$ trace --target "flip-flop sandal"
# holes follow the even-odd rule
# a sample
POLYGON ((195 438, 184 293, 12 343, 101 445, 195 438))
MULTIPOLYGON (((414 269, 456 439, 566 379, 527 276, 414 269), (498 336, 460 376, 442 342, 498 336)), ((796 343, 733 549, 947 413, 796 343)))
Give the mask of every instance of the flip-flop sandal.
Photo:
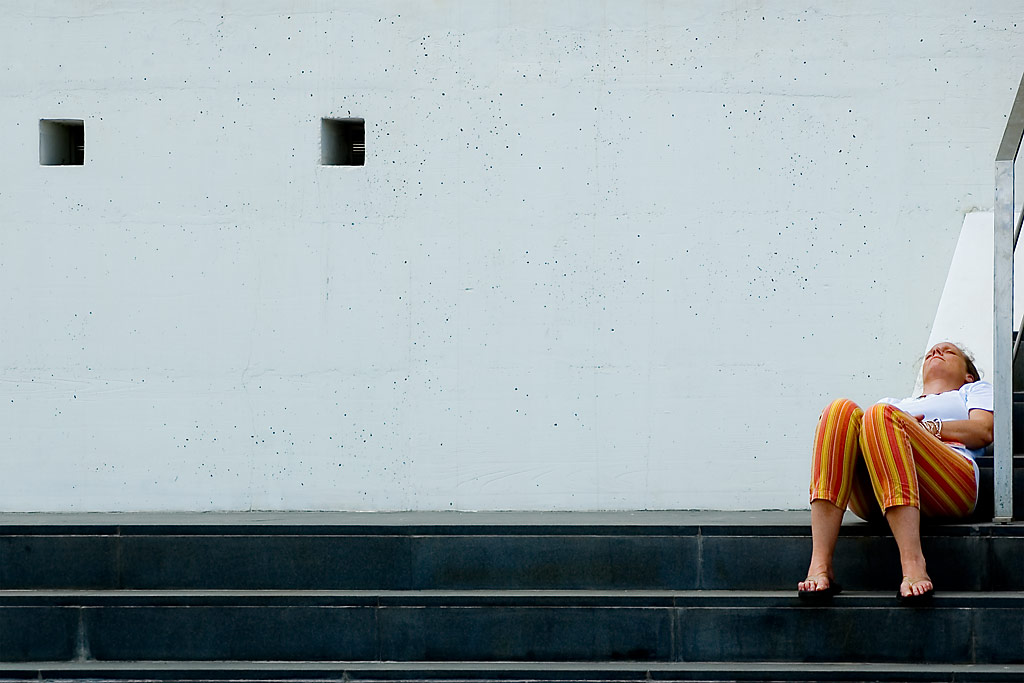
POLYGON ((908 583, 912 589, 918 583, 925 581, 932 581, 927 577, 922 577, 915 579, 911 579, 910 577, 904 576, 900 586, 897 590, 897 600, 900 605, 907 606, 919 606, 931 603, 935 593, 934 587, 918 595, 903 595, 901 590, 903 583, 908 583))
POLYGON ((811 604, 826 602, 836 595, 842 593, 842 587, 836 580, 828 578, 827 574, 819 574, 806 577, 805 581, 810 580, 818 581, 822 578, 826 579, 829 583, 828 587, 820 590, 798 590, 798 597, 803 601, 811 604))

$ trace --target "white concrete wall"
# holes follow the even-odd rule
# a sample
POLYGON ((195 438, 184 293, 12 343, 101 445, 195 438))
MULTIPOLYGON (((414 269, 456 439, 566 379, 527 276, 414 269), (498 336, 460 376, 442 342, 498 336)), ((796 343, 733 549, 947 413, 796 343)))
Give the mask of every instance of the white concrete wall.
MULTIPOLYGON (((976 366, 983 378, 992 381, 993 335, 993 244, 994 213, 990 212, 974 212, 966 215, 948 271, 926 348, 945 340, 952 340, 973 355, 976 366)), ((1014 314, 1013 329, 1019 329, 1024 308, 1024 248, 1014 253, 1014 314)), ((919 375, 914 392, 923 390, 923 382, 919 375)))
POLYGON ((2 408, 0 510, 492 509, 795 508, 805 506, 808 444, 820 406, 835 394, 865 401, 911 389, 964 215, 992 205, 992 160, 1021 71, 1024 30, 1017 2, 564 1, 402 0, 359 2, 62 0, 7 4, 0 30, 0 400, 2 408), (366 117, 368 160, 364 168, 319 167, 320 118, 366 117), (39 118, 83 118, 87 161, 82 167, 42 167, 38 160, 39 118))

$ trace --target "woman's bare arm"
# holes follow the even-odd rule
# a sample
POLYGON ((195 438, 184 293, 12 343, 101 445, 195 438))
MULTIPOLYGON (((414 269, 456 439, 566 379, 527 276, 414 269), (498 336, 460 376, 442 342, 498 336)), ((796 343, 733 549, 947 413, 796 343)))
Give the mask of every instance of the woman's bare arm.
POLYGON ((942 422, 941 437, 944 441, 955 441, 963 444, 969 449, 977 449, 987 447, 993 440, 993 427, 994 421, 992 412, 980 409, 971 409, 969 413, 969 420, 951 420, 942 422))

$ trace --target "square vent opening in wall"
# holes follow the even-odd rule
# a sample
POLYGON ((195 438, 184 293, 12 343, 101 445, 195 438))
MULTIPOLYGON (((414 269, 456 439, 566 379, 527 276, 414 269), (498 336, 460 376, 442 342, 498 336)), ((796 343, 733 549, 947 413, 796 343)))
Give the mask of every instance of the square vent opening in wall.
POLYGON ((361 166, 365 164, 365 126, 364 119, 358 118, 322 118, 321 123, 321 165, 338 165, 361 166))
POLYGON ((40 164, 49 166, 78 165, 84 165, 85 151, 84 121, 73 119, 40 119, 40 164))

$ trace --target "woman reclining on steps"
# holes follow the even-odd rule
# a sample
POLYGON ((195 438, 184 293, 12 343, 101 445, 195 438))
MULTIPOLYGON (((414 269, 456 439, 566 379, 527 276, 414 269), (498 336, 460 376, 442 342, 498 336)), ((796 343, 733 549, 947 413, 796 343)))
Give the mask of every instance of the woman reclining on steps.
POLYGON ((965 517, 973 511, 978 497, 978 469, 974 459, 993 439, 993 386, 981 379, 972 359, 960 347, 945 341, 928 350, 922 368, 924 395, 899 400, 886 398, 864 411, 846 398, 833 401, 823 412, 816 428, 810 483, 812 542, 812 554, 807 578, 798 584, 800 598, 813 601, 832 596, 841 590, 833 572, 833 553, 846 506, 865 521, 885 516, 899 548, 903 579, 896 595, 902 603, 915 603, 931 597, 934 590, 926 569, 920 538, 920 517, 965 517))

